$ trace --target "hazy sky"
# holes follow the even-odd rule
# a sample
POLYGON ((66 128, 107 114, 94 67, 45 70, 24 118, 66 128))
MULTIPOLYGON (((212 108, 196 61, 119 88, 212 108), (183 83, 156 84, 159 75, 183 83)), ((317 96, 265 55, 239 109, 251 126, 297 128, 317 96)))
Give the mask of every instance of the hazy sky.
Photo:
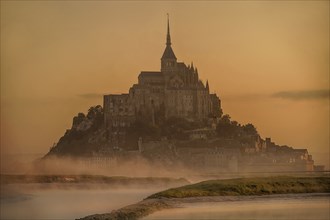
POLYGON ((72 117, 79 112, 86 112, 91 105, 102 104, 102 94, 115 93, 126 93, 131 85, 137 82, 137 76, 141 70, 160 70, 160 58, 165 48, 166 30, 166 12, 170 14, 172 46, 178 60, 187 63, 193 61, 198 70, 203 81, 209 80, 211 91, 220 95, 224 112, 241 123, 253 123, 263 137, 271 137, 277 144, 309 149, 317 163, 329 164, 329 5, 329 1, 241 1, 177 2, 173 1, 139 2, 100 1, 96 2, 80 1, 30 1, 1 1, 1 153, 46 153, 53 143, 57 141, 72 124, 72 117))

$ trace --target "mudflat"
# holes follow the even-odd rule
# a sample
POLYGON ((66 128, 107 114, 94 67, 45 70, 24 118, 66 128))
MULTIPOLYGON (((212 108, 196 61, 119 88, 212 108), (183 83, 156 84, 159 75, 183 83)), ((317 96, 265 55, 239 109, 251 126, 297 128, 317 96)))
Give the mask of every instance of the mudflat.
POLYGON ((239 196, 263 196, 281 194, 317 193, 330 193, 330 177, 298 177, 281 176, 277 177, 243 178, 220 180, 210 180, 175 188, 170 189, 151 195, 144 200, 132 205, 127 206, 109 213, 93 215, 81 218, 85 220, 124 219, 136 219, 141 218, 160 210, 179 207, 181 204, 195 202, 211 202, 224 201, 224 199, 228 199, 239 196))

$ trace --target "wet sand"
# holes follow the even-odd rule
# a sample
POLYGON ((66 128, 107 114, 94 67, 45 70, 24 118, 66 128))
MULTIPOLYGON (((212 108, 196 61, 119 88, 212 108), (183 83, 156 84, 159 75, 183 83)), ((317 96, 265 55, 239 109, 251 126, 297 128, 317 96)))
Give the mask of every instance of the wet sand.
POLYGON ((162 219, 205 219, 242 220, 246 219, 265 220, 286 220, 290 219, 309 220, 323 220, 330 219, 330 194, 289 194, 285 195, 259 196, 238 197, 214 198, 201 199, 184 201, 179 208, 167 209, 156 212, 142 219, 146 220, 153 219, 153 220, 162 219))
MULTIPOLYGON (((275 201, 286 200, 304 200, 308 207, 309 202, 308 198, 322 198, 324 201, 324 198, 329 202, 330 194, 328 193, 303 193, 301 194, 282 194, 274 195, 252 196, 206 196, 200 197, 178 198, 169 198, 147 199, 132 205, 127 206, 117 210, 112 211, 111 213, 91 215, 80 219, 87 220, 102 220, 109 219, 107 220, 122 219, 136 219, 140 218, 147 219, 165 219, 174 219, 181 218, 176 211, 168 211, 175 215, 164 216, 161 214, 157 215, 157 212, 161 212, 165 210, 177 210, 179 207, 179 213, 186 208, 191 208, 192 204, 196 208, 211 204, 212 203, 216 203, 223 206, 231 202, 240 202, 249 203, 253 206, 256 200, 266 203, 275 200, 275 201)), ((190 219, 189 211, 186 211, 187 216, 182 219, 190 219)), ((326 202, 327 208, 329 203, 326 202)), ((204 216, 199 216, 200 219, 204 216)))

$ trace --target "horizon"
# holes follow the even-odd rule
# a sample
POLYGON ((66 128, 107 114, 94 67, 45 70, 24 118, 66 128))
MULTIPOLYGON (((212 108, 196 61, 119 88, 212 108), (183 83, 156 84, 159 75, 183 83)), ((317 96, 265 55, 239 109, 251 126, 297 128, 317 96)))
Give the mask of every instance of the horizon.
POLYGON ((294 148, 306 148, 313 157, 316 165, 324 165, 329 169, 329 21, 329 2, 247 2, 243 4, 236 2, 194 2, 187 5, 183 2, 24 2, 1 2, 1 157, 7 154, 22 154, 47 153, 49 149, 64 133, 72 125, 72 118, 80 112, 86 113, 90 106, 102 105, 102 95, 113 93, 127 93, 131 85, 136 82, 139 72, 146 70, 155 71, 160 70, 160 57, 165 47, 166 33, 166 13, 170 13, 172 47, 179 61, 189 64, 192 60, 203 82, 209 81, 211 93, 216 92, 221 99, 223 111, 241 124, 251 123, 255 125, 262 138, 270 137, 277 145, 287 145, 294 148))

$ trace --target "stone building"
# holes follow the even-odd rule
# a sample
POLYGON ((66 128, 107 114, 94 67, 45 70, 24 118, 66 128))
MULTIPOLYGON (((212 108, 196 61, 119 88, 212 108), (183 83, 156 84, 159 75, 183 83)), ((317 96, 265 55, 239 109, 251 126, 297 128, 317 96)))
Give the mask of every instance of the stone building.
POLYGON ((168 19, 167 26, 166 48, 161 58, 161 66, 160 71, 142 71, 138 77, 138 83, 133 85, 129 90, 129 94, 114 95, 112 94, 104 96, 104 106, 105 124, 109 131, 120 131, 131 125, 136 119, 141 118, 148 120, 153 123, 157 122, 159 118, 181 117, 191 121, 202 120, 212 117, 221 117, 222 113, 220 98, 215 94, 210 94, 208 81, 205 85, 199 78, 198 69, 192 64, 187 66, 184 62, 178 62, 171 45, 170 28, 168 19))

